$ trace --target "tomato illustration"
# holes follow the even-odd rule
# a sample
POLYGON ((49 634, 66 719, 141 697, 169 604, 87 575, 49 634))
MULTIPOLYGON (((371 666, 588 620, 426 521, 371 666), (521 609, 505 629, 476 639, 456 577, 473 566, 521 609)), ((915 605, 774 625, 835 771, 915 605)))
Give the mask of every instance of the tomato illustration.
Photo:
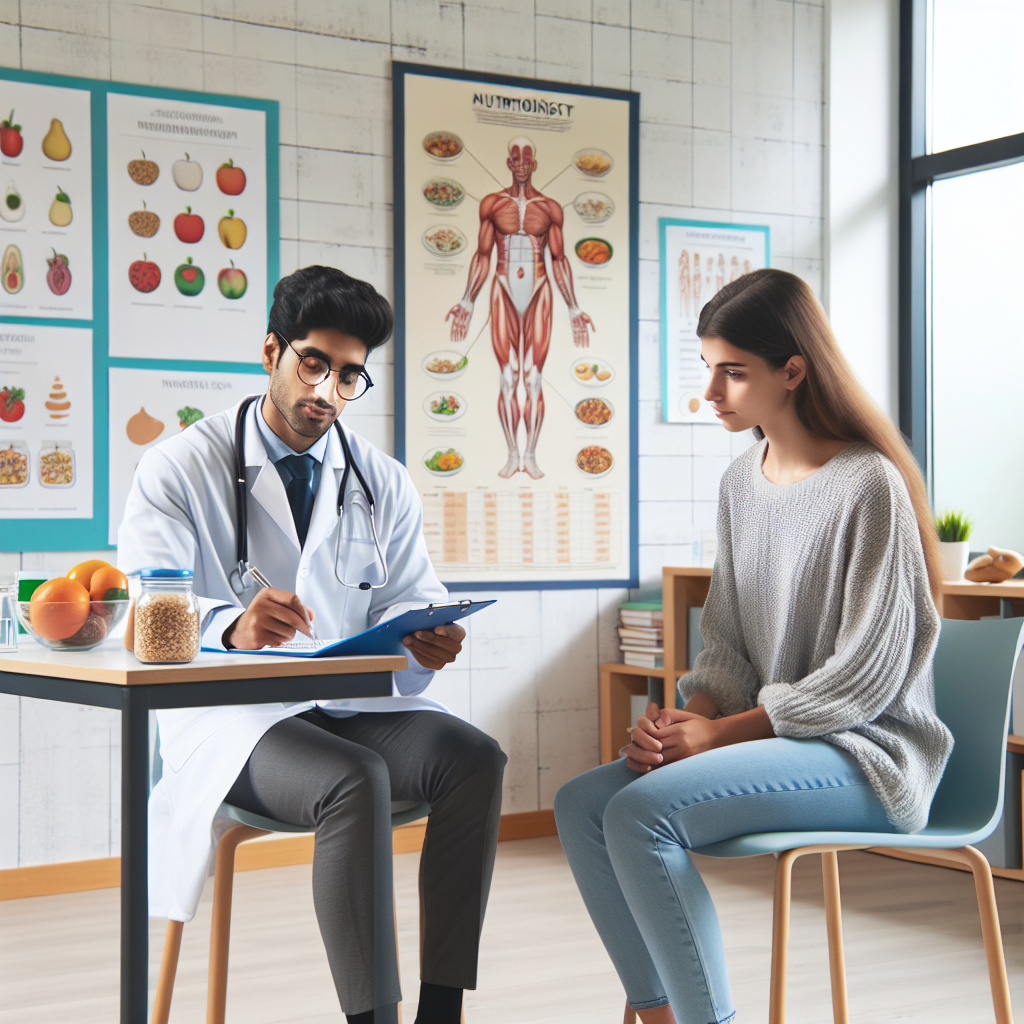
POLYGON ((15 387, 5 386, 0 391, 0 420, 7 422, 15 422, 21 419, 25 412, 24 399, 25 394, 24 389, 15 387))

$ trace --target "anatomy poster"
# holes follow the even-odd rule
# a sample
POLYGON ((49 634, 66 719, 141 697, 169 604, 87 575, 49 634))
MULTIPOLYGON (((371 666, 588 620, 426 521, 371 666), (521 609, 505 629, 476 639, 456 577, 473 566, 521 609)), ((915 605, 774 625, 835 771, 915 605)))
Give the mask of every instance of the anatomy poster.
POLYGON ((0 286, 0 316, 91 320, 93 313, 92 134, 89 91, 6 80, 0 82, 0 286))
POLYGON ((635 576, 635 428, 636 174, 637 96, 632 93, 395 65, 397 447, 423 500, 427 545, 440 578, 453 586, 625 584, 635 576))
POLYGON ((110 320, 109 353, 114 357, 252 362, 266 327, 268 259, 266 113, 259 110, 113 93, 107 97, 108 209, 110 320))
POLYGON ((266 389, 267 378, 263 374, 186 372, 110 367, 109 372, 109 544, 116 544, 118 530, 137 465, 144 451, 212 414, 230 408, 250 394, 262 394, 266 389))
POLYGON ((93 391, 92 330, 40 325, 0 324, 0 519, 89 519, 93 514, 93 391))
POLYGON ((663 417, 666 422, 691 423, 717 423, 712 407, 703 397, 711 376, 701 357, 701 345, 696 330, 701 309, 723 286, 744 274, 769 265, 769 227, 692 221, 660 218, 662 398, 663 417))

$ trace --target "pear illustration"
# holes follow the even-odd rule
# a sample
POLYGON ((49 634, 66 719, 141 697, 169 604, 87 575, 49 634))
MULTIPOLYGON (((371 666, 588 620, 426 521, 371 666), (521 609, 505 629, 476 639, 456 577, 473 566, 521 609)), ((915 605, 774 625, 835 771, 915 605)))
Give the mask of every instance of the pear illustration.
POLYGON ((53 118, 50 128, 42 142, 42 149, 45 156, 54 161, 64 161, 70 157, 72 150, 72 145, 65 132, 62 123, 59 119, 53 118))
POLYGON ((0 217, 9 222, 18 222, 24 217, 25 205, 22 196, 12 181, 0 204, 0 217))
POLYGON ((72 221, 72 212, 71 201, 67 194, 58 188, 57 194, 51 204, 49 211, 49 219, 55 226, 62 227, 68 226, 72 221))

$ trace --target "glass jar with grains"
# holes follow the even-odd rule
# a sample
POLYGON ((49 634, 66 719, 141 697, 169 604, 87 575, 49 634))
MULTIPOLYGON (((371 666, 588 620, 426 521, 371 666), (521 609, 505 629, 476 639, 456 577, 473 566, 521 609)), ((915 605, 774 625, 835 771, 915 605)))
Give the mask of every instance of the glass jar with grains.
POLYGON ((192 661, 200 650, 200 627, 199 604, 192 590, 193 573, 189 570, 150 568, 140 570, 141 591, 135 605, 134 620, 134 653, 140 661, 150 663, 179 663, 192 661))

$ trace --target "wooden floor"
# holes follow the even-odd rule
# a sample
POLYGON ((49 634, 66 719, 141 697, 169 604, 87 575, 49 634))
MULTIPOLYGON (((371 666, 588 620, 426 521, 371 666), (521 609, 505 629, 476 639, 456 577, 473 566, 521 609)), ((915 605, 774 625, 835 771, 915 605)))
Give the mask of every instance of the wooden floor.
MULTIPOLYGON (((993 1020, 971 877, 954 871, 901 862, 860 852, 840 854, 852 1020, 857 1024, 918 1021, 933 1024, 969 1024, 993 1020)), ((622 990, 584 911, 556 838, 501 843, 485 931, 479 991, 467 994, 468 1024, 619 1024, 622 1018, 622 990)), ((109 1024, 117 1019, 117 889, 0 902, 0 1024, 109 1024)), ((227 1015, 229 1024, 320 1024, 342 1022, 312 912, 309 867, 290 867, 238 874, 227 1015)), ((766 1021, 773 859, 763 858, 739 861, 699 861, 721 916, 740 1024, 766 1021)), ((789 1006, 791 1024, 822 1024, 831 1020, 820 875, 815 858, 805 858, 796 864, 789 1006)), ((205 958, 209 924, 209 887, 199 915, 186 929, 171 1021, 180 1024, 205 1020, 205 958)), ((406 1024, 413 1024, 417 985, 416 853, 395 857, 406 1024)), ((1024 883, 996 881, 1017 1021, 1024 1021, 1024 883)), ((163 925, 154 921, 151 950, 154 979, 162 942, 163 925)))

